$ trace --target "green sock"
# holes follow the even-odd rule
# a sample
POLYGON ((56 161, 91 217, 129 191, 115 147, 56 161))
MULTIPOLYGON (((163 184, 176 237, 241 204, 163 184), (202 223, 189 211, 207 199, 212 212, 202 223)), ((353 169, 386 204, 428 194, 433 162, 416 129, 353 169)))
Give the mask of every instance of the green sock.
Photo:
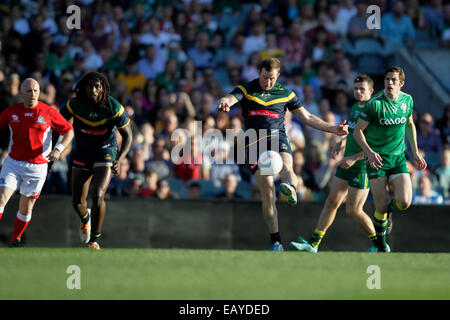
POLYGON ((374 234, 368 235, 368 238, 373 242, 374 246, 377 246, 378 244, 377 236, 376 233, 372 233, 374 234))
POLYGON ((387 212, 389 214, 395 211, 401 211, 402 209, 398 206, 396 201, 395 199, 391 199, 391 200, 388 205, 387 212))
POLYGON ((309 242, 312 247, 317 249, 322 239, 325 234, 325 232, 315 229, 313 233, 309 242))
POLYGON ((386 241, 386 232, 388 223, 387 218, 387 214, 380 214, 377 212, 375 212, 374 219, 374 224, 377 240, 377 245, 378 249, 383 249, 387 246, 386 241))

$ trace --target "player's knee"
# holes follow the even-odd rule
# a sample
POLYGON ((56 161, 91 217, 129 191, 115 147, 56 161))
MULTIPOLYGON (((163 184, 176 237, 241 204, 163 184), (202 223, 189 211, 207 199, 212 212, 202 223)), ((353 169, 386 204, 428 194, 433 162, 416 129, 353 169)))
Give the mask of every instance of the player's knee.
POLYGON ((101 191, 102 190, 98 190, 94 192, 92 198, 94 203, 96 203, 98 205, 102 204, 104 201, 105 196, 105 192, 101 191))
POLYGON ((409 199, 398 199, 400 200, 396 200, 396 203, 399 209, 401 210, 405 210, 409 208, 411 204, 411 200, 409 199))

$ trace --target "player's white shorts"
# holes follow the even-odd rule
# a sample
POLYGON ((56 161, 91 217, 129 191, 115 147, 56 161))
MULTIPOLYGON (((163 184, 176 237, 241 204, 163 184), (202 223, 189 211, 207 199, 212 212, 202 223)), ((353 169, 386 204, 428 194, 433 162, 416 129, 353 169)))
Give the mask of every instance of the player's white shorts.
POLYGON ((14 160, 8 156, 5 160, 0 175, 0 187, 7 187, 14 190, 19 190, 21 194, 27 197, 34 197, 37 199, 46 180, 47 170, 48 164, 36 164, 28 162, 14 160))

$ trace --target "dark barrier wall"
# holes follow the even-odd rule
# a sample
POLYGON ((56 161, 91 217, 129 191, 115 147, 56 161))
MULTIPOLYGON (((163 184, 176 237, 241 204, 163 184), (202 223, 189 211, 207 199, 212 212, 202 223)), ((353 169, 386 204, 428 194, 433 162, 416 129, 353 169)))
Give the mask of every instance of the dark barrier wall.
MULTIPOLYGON (((262 217, 260 202, 249 201, 195 200, 177 200, 165 201, 121 198, 108 200, 107 204, 108 208, 103 230, 102 246, 106 248, 170 248, 235 249, 263 250, 270 247, 269 236, 262 217)), ((388 239, 393 251, 406 252, 450 252, 450 206, 412 206, 406 213, 394 215, 394 229, 388 239)), ((42 196, 36 204, 32 220, 23 237, 26 246, 33 247, 45 246, 54 247, 81 247, 78 234, 79 220, 71 205, 71 199, 67 197, 42 196)), ((288 243, 301 235, 308 240, 314 228, 323 203, 306 202, 290 208, 286 203, 278 203, 280 229, 285 249, 290 249, 288 243)), ((328 231, 319 250, 354 251, 365 251, 372 245, 367 237, 345 213, 343 205, 338 212, 335 222, 328 231)), ((2 246, 6 246, 11 237, 14 218, 18 209, 18 197, 10 200, 0 224, 0 241, 2 246)), ((373 206, 368 202, 365 209, 372 215, 373 206)))

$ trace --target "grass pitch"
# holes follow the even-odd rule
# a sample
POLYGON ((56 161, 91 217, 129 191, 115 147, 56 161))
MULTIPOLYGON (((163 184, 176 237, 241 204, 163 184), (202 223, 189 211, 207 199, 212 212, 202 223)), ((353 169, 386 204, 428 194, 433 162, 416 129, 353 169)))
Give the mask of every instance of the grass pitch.
POLYGON ((397 253, 383 254, 348 252, 321 252, 314 254, 292 251, 280 252, 216 250, 152 249, 104 249, 97 251, 79 248, 0 248, 0 299, 64 299, 178 300, 250 300, 359 299, 450 299, 450 253, 397 253), (380 289, 369 289, 367 283, 373 283, 369 266, 379 266, 380 289), (69 289, 67 284, 74 283, 74 273, 67 273, 70 265, 79 266, 80 289, 69 289))

